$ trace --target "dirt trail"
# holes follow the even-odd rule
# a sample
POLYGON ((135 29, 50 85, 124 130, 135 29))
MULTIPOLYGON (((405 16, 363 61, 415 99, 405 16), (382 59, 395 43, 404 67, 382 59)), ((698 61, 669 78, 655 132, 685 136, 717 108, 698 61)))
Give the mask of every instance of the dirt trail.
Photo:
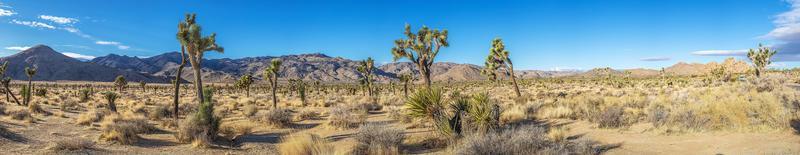
POLYGON ((638 124, 626 129, 601 129, 594 127, 592 123, 578 121, 574 121, 566 125, 572 135, 579 135, 608 144, 621 144, 621 146, 605 153, 610 154, 680 154, 684 155, 697 154, 800 154, 800 136, 791 132, 761 133, 726 133, 722 132, 704 133, 688 133, 668 135, 659 133, 654 131, 645 131, 652 128, 647 124, 638 124))

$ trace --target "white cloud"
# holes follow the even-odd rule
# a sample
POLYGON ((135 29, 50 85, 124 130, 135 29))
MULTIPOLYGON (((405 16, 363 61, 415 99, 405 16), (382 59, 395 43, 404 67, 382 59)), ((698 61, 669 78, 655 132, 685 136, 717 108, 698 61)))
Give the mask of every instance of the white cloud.
POLYGON ((76 53, 66 52, 62 52, 62 54, 66 55, 66 56, 79 59, 83 59, 90 60, 96 58, 95 56, 85 55, 76 53))
POLYGON ((1 9, 0 7, 0 16, 9 16, 17 14, 18 13, 14 12, 11 10, 1 9))
POLYGON ((22 21, 14 19, 11 22, 11 23, 16 24, 23 25, 36 28, 41 28, 54 29, 57 27, 48 24, 34 21, 22 21))
POLYGON ((46 15, 40 15, 39 18, 42 19, 54 22, 60 24, 73 24, 78 22, 78 19, 66 17, 62 17, 46 15))
POLYGON ((666 57, 649 57, 645 58, 642 58, 639 60, 644 61, 667 61, 671 59, 672 58, 666 57))
POLYGON ((744 56, 747 54, 748 50, 744 49, 742 50, 704 50, 692 52, 693 55, 704 56, 744 56))
POLYGON ((122 50, 126 50, 130 48, 130 46, 123 45, 122 43, 113 41, 96 41, 95 43, 99 45, 110 45, 117 46, 117 48, 122 50))
POLYGON ((548 70, 551 71, 555 71, 559 72, 566 71, 578 71, 582 70, 581 68, 567 67, 555 67, 548 70))
POLYGON ((31 48, 30 46, 12 46, 8 47, 5 47, 6 50, 21 51, 31 48))

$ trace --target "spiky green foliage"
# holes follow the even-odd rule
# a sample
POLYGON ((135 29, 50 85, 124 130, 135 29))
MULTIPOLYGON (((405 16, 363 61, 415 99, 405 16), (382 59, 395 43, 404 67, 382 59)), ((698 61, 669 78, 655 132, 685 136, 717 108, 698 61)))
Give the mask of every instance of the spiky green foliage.
POLYGON ((108 92, 101 93, 103 94, 103 97, 107 102, 109 110, 113 112, 117 112, 116 104, 115 103, 116 101, 119 97, 117 93, 112 92, 108 91, 108 92))
POLYGON ((490 80, 496 80, 497 76, 496 73, 499 69, 503 69, 505 74, 511 78, 514 88, 517 97, 521 96, 518 84, 517 85, 516 79, 513 68, 513 64, 510 58, 510 51, 506 50, 503 42, 501 38, 497 38, 492 41, 492 46, 489 51, 489 55, 487 56, 485 64, 487 66, 480 72, 483 74, 488 76, 490 80))
POLYGON ((254 81, 252 75, 248 74, 247 74, 243 76, 238 80, 234 83, 235 87, 236 87, 245 91, 247 96, 249 97, 250 87, 252 85, 254 81))
POLYGON ((303 80, 299 79, 290 79, 290 81, 291 89, 297 92, 300 98, 303 105, 303 106, 307 105, 306 94, 307 88, 306 84, 307 85, 303 80))
POLYGON ((754 69, 755 69, 755 76, 760 77, 763 71, 765 71, 767 66, 771 64, 771 57, 778 51, 776 50, 772 50, 771 48, 762 46, 760 43, 759 46, 757 50, 749 49, 748 53, 747 54, 748 58, 752 61, 754 69))
POLYGON ((220 124, 221 118, 216 117, 213 112, 214 112, 214 103, 212 99, 214 89, 210 88, 204 89, 204 103, 198 107, 197 113, 195 113, 195 117, 198 119, 202 126, 206 128, 208 132, 208 136, 214 136, 218 130, 220 124))
POLYGON ((204 53, 208 51, 215 51, 220 53, 224 53, 224 48, 216 44, 216 33, 213 33, 209 36, 202 36, 201 31, 202 31, 201 26, 196 23, 196 14, 187 14, 184 21, 180 22, 178 26, 177 38, 181 44, 182 48, 186 50, 188 57, 190 63, 194 72, 194 81, 199 105, 204 103, 201 67, 204 53))
POLYGON ((121 75, 120 75, 116 77, 114 83, 117 88, 118 92, 119 90, 120 92, 124 90, 125 86, 127 86, 128 83, 125 77, 121 75))
POLYGON ((416 34, 411 31, 410 25, 406 24, 404 33, 407 38, 394 40, 395 46, 391 50, 394 61, 405 58, 414 63, 423 78, 428 88, 431 88, 431 78, 430 76, 431 72, 430 67, 433 63, 441 48, 442 47, 449 47, 448 36, 448 32, 446 29, 441 31, 437 29, 432 30, 426 26, 423 26, 416 34))
POLYGON ((481 93, 472 96, 469 101, 468 111, 467 113, 471 120, 471 124, 478 132, 485 133, 498 127, 499 125, 499 120, 500 110, 498 105, 494 103, 490 102, 489 95, 486 93, 481 93))
POLYGON ((267 79, 270 84, 272 96, 273 104, 273 108, 277 108, 277 98, 276 94, 277 88, 277 84, 280 70, 282 63, 283 62, 279 59, 272 59, 269 67, 265 69, 264 73, 263 73, 265 78, 267 79))
POLYGON ((9 86, 11 79, 10 77, 6 77, 6 74, 5 74, 7 70, 9 62, 7 61, 3 61, 5 62, 1 65, 0 66, 0 81, 5 89, 6 98, 10 103, 10 99, 9 98, 13 97, 14 101, 19 105, 21 105, 21 104, 11 92, 9 88, 9 86))
POLYGON ((23 105, 28 105, 30 102, 31 98, 31 94, 32 94, 29 88, 29 87, 25 86, 27 87, 22 87, 19 94, 20 94, 23 100, 23 105))
POLYGON ((360 72, 363 77, 360 80, 362 84, 366 88, 367 92, 370 97, 373 95, 373 87, 372 89, 373 83, 373 72, 375 68, 374 65, 374 60, 370 57, 367 58, 367 59, 360 62, 358 68, 357 66, 357 71, 360 72))
POLYGON ((437 88, 427 88, 419 90, 415 93, 410 96, 405 102, 405 107, 407 111, 409 116, 416 118, 427 119, 434 119, 437 114, 441 111, 446 102, 444 98, 443 91, 437 88))

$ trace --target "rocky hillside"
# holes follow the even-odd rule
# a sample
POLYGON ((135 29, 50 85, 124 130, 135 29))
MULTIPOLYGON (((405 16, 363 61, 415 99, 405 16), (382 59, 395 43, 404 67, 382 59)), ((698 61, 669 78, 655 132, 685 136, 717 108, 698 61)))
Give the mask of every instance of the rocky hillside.
POLYGON ((36 66, 37 72, 33 79, 39 81, 54 81, 58 80, 79 81, 113 81, 119 75, 123 75, 130 81, 163 82, 168 82, 165 77, 161 77, 153 76, 149 74, 122 70, 102 65, 84 62, 67 56, 55 51, 50 47, 43 45, 37 45, 13 55, 0 58, 0 62, 9 61, 7 75, 16 80, 26 80, 27 77, 23 68, 36 66))

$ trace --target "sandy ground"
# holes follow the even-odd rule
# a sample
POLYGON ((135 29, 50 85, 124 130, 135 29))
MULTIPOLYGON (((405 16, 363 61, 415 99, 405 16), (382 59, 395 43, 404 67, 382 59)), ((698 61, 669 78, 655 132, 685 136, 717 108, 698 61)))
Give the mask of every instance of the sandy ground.
MULTIPOLYGON (((277 146, 282 136, 295 133, 312 133, 325 137, 333 143, 338 151, 345 152, 355 146, 355 141, 352 137, 357 129, 340 130, 331 128, 325 125, 325 116, 318 120, 307 120, 296 122, 294 126, 287 128, 275 128, 264 125, 256 126, 251 134, 242 137, 232 145, 201 149, 194 148, 189 144, 178 143, 173 136, 174 129, 155 125, 164 131, 139 135, 144 139, 133 145, 120 145, 97 140, 100 134, 98 122, 88 126, 75 125, 74 121, 82 111, 64 112, 63 118, 55 115, 33 114, 35 119, 33 123, 11 119, 7 116, 0 117, 0 121, 12 132, 18 134, 19 139, 0 139, 0 154, 59 154, 63 153, 88 154, 271 154, 277 154, 277 146), (69 152, 57 152, 49 149, 56 141, 78 138, 97 142, 95 149, 69 152)), ((638 124, 622 129, 598 129, 591 123, 581 121, 561 120, 543 120, 561 124, 567 128, 572 137, 584 137, 599 141, 605 144, 618 144, 619 147, 609 150, 606 154, 800 154, 800 135, 787 131, 764 133, 730 132, 711 132, 666 134, 662 132, 651 131, 652 127, 647 124, 638 124)), ((408 128, 410 124, 404 124, 388 118, 386 110, 371 112, 366 123, 386 124, 388 127, 404 129, 408 140, 425 138, 433 134, 431 128, 408 128)), ((446 149, 426 149, 407 144, 402 151, 411 154, 449 154, 446 149)), ((259 123, 235 114, 225 118, 222 122, 233 123, 259 123)), ((46 111, 60 113, 58 106, 42 104, 46 111)), ((27 108, 21 106, 5 103, 8 111, 27 108)), ((321 106, 310 109, 324 111, 321 106)), ((159 121, 150 121, 155 124, 159 121)), ((235 113, 241 113, 234 109, 235 113)))

